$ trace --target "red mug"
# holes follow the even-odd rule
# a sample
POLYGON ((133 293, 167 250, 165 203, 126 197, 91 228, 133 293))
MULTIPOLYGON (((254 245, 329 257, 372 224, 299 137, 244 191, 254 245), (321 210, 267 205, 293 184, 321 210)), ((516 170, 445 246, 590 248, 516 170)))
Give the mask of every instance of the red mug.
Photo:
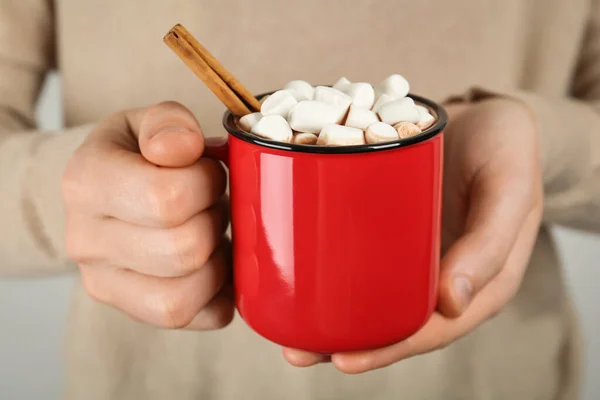
POLYGON ((415 101, 429 108, 437 119, 434 125, 421 134, 389 143, 334 147, 299 145, 272 141, 243 132, 230 112, 225 113, 223 121, 229 140, 221 145, 207 145, 207 155, 221 160, 229 167, 235 292, 237 309, 248 325, 260 335, 282 346, 327 354, 371 349, 393 344, 410 336, 426 323, 436 307, 440 246, 443 145, 443 132, 448 116, 442 107, 427 99, 411 95, 415 101))

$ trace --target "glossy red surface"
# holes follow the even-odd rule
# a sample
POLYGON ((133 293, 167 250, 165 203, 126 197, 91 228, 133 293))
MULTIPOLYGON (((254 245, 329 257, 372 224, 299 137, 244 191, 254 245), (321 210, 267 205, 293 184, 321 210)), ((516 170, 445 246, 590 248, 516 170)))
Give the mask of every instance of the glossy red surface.
MULTIPOLYGON (((441 133, 432 138, 406 147, 372 152, 347 154, 318 154, 272 149, 229 136, 229 157, 236 303, 241 316, 260 335, 283 346, 325 353, 371 349, 395 343, 413 334, 428 320, 436 305, 438 270, 439 266, 443 137, 441 133)), ((223 158, 226 147, 210 148, 211 155, 223 158)))

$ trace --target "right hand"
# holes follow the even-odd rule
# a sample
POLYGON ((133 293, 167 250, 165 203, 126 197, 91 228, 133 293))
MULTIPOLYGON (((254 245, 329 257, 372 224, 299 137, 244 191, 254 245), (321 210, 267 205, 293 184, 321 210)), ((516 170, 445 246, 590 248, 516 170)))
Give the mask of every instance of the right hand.
POLYGON ((146 109, 138 109, 114 114, 101 123, 90 135, 69 161, 63 178, 62 187, 66 217, 66 244, 68 255, 79 264, 84 288, 92 299, 120 309, 134 319, 164 328, 183 328, 203 330, 220 328, 232 321, 234 308, 230 283, 230 247, 224 236, 228 223, 228 205, 224 197, 226 174, 219 162, 201 156, 204 150, 204 136, 192 113, 180 104, 169 102, 146 109))

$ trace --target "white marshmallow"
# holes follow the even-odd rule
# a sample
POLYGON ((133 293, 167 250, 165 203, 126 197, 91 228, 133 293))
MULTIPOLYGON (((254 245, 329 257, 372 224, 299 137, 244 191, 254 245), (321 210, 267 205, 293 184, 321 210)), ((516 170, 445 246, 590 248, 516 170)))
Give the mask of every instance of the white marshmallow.
POLYGON ((422 131, 418 126, 412 123, 408 122, 400 122, 394 126, 398 134, 398 135, 401 139, 413 136, 421 133, 422 131))
POLYGON ((269 139, 282 142, 291 142, 293 135, 292 130, 286 120, 280 115, 270 115, 264 116, 251 128, 251 133, 269 139))
POLYGON ((416 124, 420 129, 425 130, 432 126, 436 119, 427 111, 423 112, 420 112, 420 119, 418 123, 416 124))
POLYGON ((344 118, 349 108, 352 103, 352 98, 348 95, 336 89, 331 88, 322 86, 318 86, 315 90, 314 100, 321 101, 335 105, 338 109, 339 115, 340 120, 344 118))
POLYGON ((242 129, 247 132, 250 132, 252 128, 263 116, 260 112, 256 112, 254 113, 248 114, 239 119, 239 124, 242 129))
POLYGON ((372 109, 373 112, 377 113, 382 106, 386 104, 396 100, 396 98, 392 96, 385 94, 381 94, 377 99, 372 109))
POLYGON ((287 118, 290 110, 297 102, 297 101, 291 92, 287 90, 279 90, 271 95, 262 103, 261 108, 261 112, 264 116, 273 115, 279 115, 283 117, 283 118, 287 118))
POLYGON ((392 141, 400 139, 399 138, 398 132, 390 125, 383 122, 376 122, 368 126, 365 133, 366 143, 372 144, 392 141))
POLYGON ((289 124, 295 131, 304 132, 319 134, 325 125, 340 123, 343 116, 340 116, 339 106, 321 101, 301 101, 290 110, 289 117, 289 124))
POLYGON ((351 85, 351 81, 349 80, 345 77, 342 77, 338 79, 332 86, 334 89, 344 92, 346 88, 350 85, 351 85))
POLYGON ((305 81, 301 80, 295 80, 288 83, 284 86, 284 89, 290 91, 297 101, 309 100, 313 100, 315 90, 313 86, 309 83, 305 81))
POLYGON ((299 133, 295 135, 294 136, 293 143, 297 144, 314 145, 316 144, 318 139, 317 135, 310 133, 299 133))
POLYGON ((393 74, 384 80, 378 87, 378 92, 384 94, 384 93, 392 96, 396 98, 402 98, 407 96, 410 90, 410 86, 407 80, 402 76, 397 74, 393 74))
POLYGON ((417 109, 419 110, 420 118, 419 122, 416 124, 420 129, 425 130, 431 126, 435 121, 437 119, 430 114, 429 109, 423 106, 419 105, 416 105, 417 109))
POLYGON ((375 100, 375 92, 372 85, 368 83, 355 83, 350 85, 342 91, 349 95, 352 99, 352 104, 358 107, 369 109, 373 107, 375 100))
POLYGON ((408 122, 415 123, 419 122, 421 117, 417 108, 414 102, 411 98, 405 97, 386 104, 379 109, 378 114, 382 121, 391 125, 394 125, 400 122, 408 122))
POLYGON ((417 109, 418 109, 420 114, 427 113, 429 113, 429 109, 421 105, 416 105, 417 109))
POLYGON ((361 130, 356 128, 352 128, 335 124, 331 124, 325 126, 319 135, 317 143, 318 145, 335 146, 358 145, 365 144, 364 132, 361 130))
POLYGON ((349 110, 349 112, 345 124, 345 126, 356 128, 364 130, 371 124, 379 121, 379 119, 373 111, 352 105, 349 110))

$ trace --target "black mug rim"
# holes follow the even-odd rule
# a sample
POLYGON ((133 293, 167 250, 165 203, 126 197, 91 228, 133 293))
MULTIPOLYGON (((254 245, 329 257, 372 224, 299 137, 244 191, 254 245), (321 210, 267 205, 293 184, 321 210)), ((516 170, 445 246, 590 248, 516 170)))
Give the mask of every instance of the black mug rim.
MULTIPOLYGON (((409 93, 408 97, 412 98, 416 103, 419 103, 433 110, 437 117, 436 123, 432 126, 420 134, 399 140, 377 144, 373 144, 342 146, 323 146, 296 144, 275 141, 258 137, 245 132, 236 125, 235 117, 229 109, 225 112, 223 118, 223 125, 228 133, 241 140, 259 146, 279 150, 307 153, 332 154, 348 154, 381 151, 395 149, 410 146, 430 139, 440 134, 446 126, 448 121, 448 115, 444 108, 435 102, 423 97, 409 93)), ((273 91, 256 96, 259 100, 275 92, 273 91)))

